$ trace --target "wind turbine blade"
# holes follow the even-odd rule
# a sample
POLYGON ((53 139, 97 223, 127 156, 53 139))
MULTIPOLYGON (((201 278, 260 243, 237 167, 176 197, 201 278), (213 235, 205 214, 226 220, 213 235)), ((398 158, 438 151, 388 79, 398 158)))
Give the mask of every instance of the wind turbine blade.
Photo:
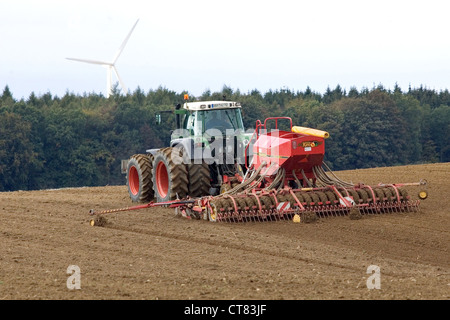
POLYGON ((100 65, 104 65, 108 66, 112 65, 111 63, 107 62, 100 61, 94 60, 84 59, 70 58, 66 58, 67 60, 71 60, 81 62, 93 64, 100 65))
POLYGON ((139 19, 138 19, 125 39, 120 47, 113 60, 113 63, 111 64, 115 64, 115 63, 121 54, 129 39, 134 29, 139 21, 139 19))
POLYGON ((118 73, 117 68, 116 70, 115 66, 112 66, 113 70, 117 77, 122 88, 124 94, 127 95, 128 93, 128 91, 123 82, 121 78, 118 73))

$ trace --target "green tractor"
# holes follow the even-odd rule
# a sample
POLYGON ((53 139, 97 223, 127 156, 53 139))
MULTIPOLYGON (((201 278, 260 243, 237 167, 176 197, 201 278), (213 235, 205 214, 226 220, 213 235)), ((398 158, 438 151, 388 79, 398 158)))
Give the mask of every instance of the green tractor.
MULTIPOLYGON (((133 202, 149 202, 156 198, 156 202, 164 202, 188 197, 195 198, 210 195, 216 195, 232 188, 234 184, 240 183, 245 174, 248 162, 251 157, 252 150, 249 146, 253 131, 246 133, 244 128, 240 103, 231 101, 202 101, 198 102, 186 102, 182 105, 178 104, 175 108, 176 129, 172 133, 169 147, 146 150, 146 154, 136 154, 122 164, 122 172, 126 173, 126 180, 130 197, 133 202)), ((161 125, 161 114, 156 114, 156 122, 161 125)))

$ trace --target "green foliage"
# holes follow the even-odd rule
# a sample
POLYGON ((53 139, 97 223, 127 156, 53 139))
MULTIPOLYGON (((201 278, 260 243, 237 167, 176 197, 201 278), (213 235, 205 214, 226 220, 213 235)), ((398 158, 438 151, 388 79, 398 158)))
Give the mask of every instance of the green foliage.
POLYGON ((32 186, 32 181, 27 178, 33 174, 40 164, 36 161, 36 154, 33 149, 31 141, 31 126, 27 121, 23 120, 21 116, 10 112, 2 112, 0 115, 0 165, 0 191, 24 189, 25 190, 32 186))
POLYGON ((439 161, 448 161, 450 158, 450 106, 446 105, 441 105, 431 111, 430 116, 430 126, 433 130, 430 130, 431 136, 431 141, 435 142, 436 147, 436 151, 439 161))
POLYGON ((342 111, 344 120, 341 126, 342 135, 338 143, 342 152, 342 158, 334 167, 338 169, 351 168, 364 168, 380 166, 390 166, 403 163, 402 159, 405 153, 404 148, 408 142, 405 136, 405 126, 403 121, 396 106, 392 100, 386 93, 377 90, 371 92, 367 97, 359 98, 347 98, 339 100, 336 104, 337 108, 342 111))
MULTIPOLYGON (((0 191, 125 184, 124 176, 120 172, 120 161, 136 153, 145 153, 146 149, 166 147, 169 143, 171 132, 175 127, 175 118, 173 114, 164 113, 162 125, 155 125, 155 114, 161 111, 172 110, 176 104, 183 103, 184 92, 178 93, 162 87, 146 92, 138 87, 133 94, 124 95, 115 87, 110 98, 95 94, 74 95, 68 92, 61 98, 48 93, 38 96, 32 93, 27 100, 16 101, 7 85, 0 96, 0 191)), ((255 121, 277 116, 291 117, 294 125, 310 127, 328 131, 331 137, 326 140, 325 161, 334 169, 349 169, 428 162, 450 161, 450 94, 447 90, 439 92, 422 87, 404 92, 396 85, 392 92, 379 85, 371 89, 364 88, 359 91, 353 87, 347 92, 338 85, 334 90, 328 88, 324 94, 313 92, 308 86, 304 92, 297 92, 284 88, 263 93, 255 89, 245 94, 226 86, 219 92, 212 92, 208 89, 199 97, 190 96, 190 101, 201 100, 230 100, 242 102, 245 129, 254 129, 255 121)))

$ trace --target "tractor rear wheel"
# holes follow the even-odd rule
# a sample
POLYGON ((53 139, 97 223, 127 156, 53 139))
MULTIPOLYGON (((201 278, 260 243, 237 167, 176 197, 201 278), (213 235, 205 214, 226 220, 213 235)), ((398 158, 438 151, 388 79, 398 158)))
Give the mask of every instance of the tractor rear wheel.
POLYGON ((200 197, 204 196, 209 195, 210 191, 211 184, 210 177, 210 170, 208 164, 204 162, 201 164, 189 164, 188 166, 189 187, 189 197, 200 197))
POLYGON ((127 167, 127 184, 128 190, 130 197, 133 202, 147 202, 151 201, 154 197, 153 185, 152 176, 152 164, 153 156, 144 154, 137 154, 132 156, 128 162, 127 167))
POLYGON ((173 147, 169 147, 158 150, 154 157, 153 166, 153 183, 155 196, 158 202, 164 202, 177 199, 175 198, 184 198, 188 193, 188 175, 186 166, 183 162, 178 160, 183 157, 178 153, 182 152, 180 148, 173 147))

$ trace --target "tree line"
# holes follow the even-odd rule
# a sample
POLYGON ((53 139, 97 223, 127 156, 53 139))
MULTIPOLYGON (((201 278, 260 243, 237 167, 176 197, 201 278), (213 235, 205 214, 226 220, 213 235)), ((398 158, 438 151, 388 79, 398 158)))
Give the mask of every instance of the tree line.
MULTIPOLYGON (((38 96, 33 93, 26 99, 16 100, 6 85, 0 97, 0 191, 28 190, 69 187, 115 185, 125 184, 125 179, 120 170, 120 161, 136 153, 144 153, 146 149, 169 146, 171 131, 176 128, 174 116, 165 117, 162 126, 155 126, 155 113, 165 110, 173 110, 175 105, 183 102, 184 92, 178 93, 162 87, 146 92, 139 87, 132 93, 124 95, 115 87, 111 96, 107 99, 101 94, 94 93, 79 95, 67 92, 61 98, 49 92, 38 96)), ((394 90, 387 90, 382 85, 372 88, 343 90, 339 85, 334 89, 329 88, 323 93, 314 92, 308 87, 303 92, 286 89, 273 90, 263 93, 255 89, 244 94, 225 85, 220 93, 207 90, 197 97, 190 95, 190 100, 222 100, 224 96, 229 100, 241 102, 245 128, 254 128, 256 120, 276 116, 290 116, 294 125, 310 127, 328 131, 331 137, 326 140, 325 162, 334 170, 350 169, 450 161, 450 94, 448 90, 438 92, 423 86, 402 91, 396 84, 394 90)))

